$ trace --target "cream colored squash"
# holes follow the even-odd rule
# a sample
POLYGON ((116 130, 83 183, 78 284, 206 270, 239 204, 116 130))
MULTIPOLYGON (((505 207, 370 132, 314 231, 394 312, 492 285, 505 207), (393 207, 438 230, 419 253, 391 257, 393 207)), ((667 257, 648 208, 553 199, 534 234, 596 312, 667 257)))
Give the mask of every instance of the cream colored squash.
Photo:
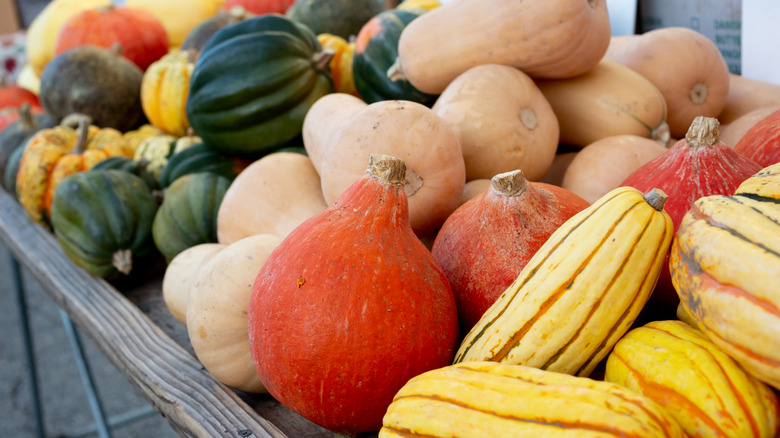
POLYGON ((665 152, 666 148, 657 142, 643 137, 632 135, 620 135, 603 138, 589 145, 578 152, 566 169, 561 186, 577 194, 589 202, 593 203, 610 191, 620 186, 623 181, 632 173, 641 166, 665 152))
POLYGON ((735 119, 729 123, 720 125, 719 132, 719 138, 727 145, 734 148, 747 131, 751 128, 758 122, 780 109, 780 106, 759 108, 751 111, 735 119))
POLYGON ((186 325, 186 311, 195 276, 203 264, 207 262, 227 246, 216 243, 203 243, 189 248, 176 255, 167 266, 163 277, 162 288, 162 296, 167 308, 177 321, 186 325))
POLYGON ((224 195, 217 214, 217 237, 219 243, 230 244, 246 237, 256 234, 271 234, 284 237, 302 222, 327 208, 320 184, 320 178, 313 166, 311 161, 306 155, 290 152, 276 152, 265 156, 252 163, 237 176, 224 195))
POLYGON ((466 180, 489 179, 498 174, 520 169, 528 181, 537 181, 543 177, 553 160, 558 146, 559 132, 558 120, 549 103, 530 77, 516 68, 497 64, 487 64, 474 67, 461 74, 448 85, 432 107, 432 111, 451 125, 462 148, 466 170, 466 180))
POLYGON ((190 340, 197 357, 207 370, 220 382, 243 391, 255 393, 266 392, 257 374, 250 350, 248 328, 248 309, 255 277, 270 254, 283 240, 279 236, 259 234, 238 241, 226 247, 198 270, 187 309, 187 327, 190 340))
POLYGON ((468 181, 465 185, 461 199, 460 204, 461 205, 476 196, 481 194, 491 186, 491 179, 473 179, 475 180, 468 181))
POLYGON ((362 99, 346 93, 330 93, 317 100, 311 107, 304 118, 302 129, 302 138, 305 149, 315 169, 319 172, 322 158, 328 152, 325 148, 330 143, 330 138, 338 127, 350 116, 367 105, 362 99))

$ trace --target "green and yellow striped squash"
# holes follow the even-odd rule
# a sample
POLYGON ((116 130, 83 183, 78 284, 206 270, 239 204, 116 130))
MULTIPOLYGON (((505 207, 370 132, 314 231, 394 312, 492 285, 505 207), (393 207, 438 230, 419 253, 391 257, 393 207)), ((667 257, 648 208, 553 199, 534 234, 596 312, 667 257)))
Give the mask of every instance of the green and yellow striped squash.
POLYGON ((698 199, 683 218, 672 245, 669 261, 673 284, 681 300, 680 311, 692 320, 702 332, 754 376, 780 390, 780 275, 780 163, 763 169, 740 185, 733 196, 713 195, 698 199))
POLYGON ((662 207, 667 197, 662 191, 655 189, 645 194, 631 187, 620 187, 606 194, 589 207, 567 220, 549 237, 516 278, 465 337, 455 358, 455 363, 471 361, 493 361, 524 365, 570 374, 588 376, 635 320, 656 284, 665 255, 673 235, 672 221, 662 207))
POLYGON ((685 437, 681 427, 665 409, 650 399, 616 384, 518 365, 502 364, 494 362, 469 362, 432 370, 413 378, 399 390, 384 416, 379 438, 444 437, 474 438, 533 437, 555 438, 560 437, 685 437))
POLYGON ((630 331, 616 344, 606 363, 605 380, 638 392, 667 408, 682 426, 689 437, 742 437, 771 438, 776 436, 780 422, 780 401, 770 387, 749 374, 736 362, 721 350, 700 331, 681 321, 654 321, 630 331))

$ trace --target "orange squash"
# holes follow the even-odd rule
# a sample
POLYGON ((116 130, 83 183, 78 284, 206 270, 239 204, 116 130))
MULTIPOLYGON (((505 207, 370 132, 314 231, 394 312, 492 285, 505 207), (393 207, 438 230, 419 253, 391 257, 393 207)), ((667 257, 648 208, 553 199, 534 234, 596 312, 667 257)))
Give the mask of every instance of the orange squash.
POLYGON ((724 108, 718 116, 719 121, 723 124, 730 123, 739 117, 758 108, 774 106, 780 106, 780 85, 754 79, 744 77, 740 75, 730 74, 729 90, 724 108))

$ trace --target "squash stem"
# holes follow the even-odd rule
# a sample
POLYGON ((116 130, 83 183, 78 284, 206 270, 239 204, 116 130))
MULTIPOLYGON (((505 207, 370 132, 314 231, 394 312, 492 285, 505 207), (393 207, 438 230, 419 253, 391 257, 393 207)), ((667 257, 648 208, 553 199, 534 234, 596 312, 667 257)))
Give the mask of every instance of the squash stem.
POLYGON ((643 195, 643 199, 651 206, 658 211, 662 211, 665 203, 668 199, 668 195, 664 193, 661 189, 654 188, 643 195))
POLYGON ((685 136, 686 141, 689 143, 690 147, 711 146, 719 141, 719 122, 716 118, 701 116, 697 116, 690 126, 685 136))
POLYGON ((521 170, 513 170, 515 171, 506 172, 495 175, 491 180, 491 187, 494 192, 500 195, 508 197, 516 197, 526 192, 528 186, 527 181, 521 170))
POLYGON ((330 48, 324 48, 320 51, 315 53, 312 57, 312 62, 315 68, 319 71, 328 71, 329 65, 331 60, 335 54, 334 50, 330 48))
POLYGON ((125 275, 129 275, 132 269, 132 253, 130 249, 123 249, 115 252, 112 257, 112 264, 117 270, 125 275))
POLYGON ((72 113, 65 117, 60 124, 63 126, 67 126, 77 130, 78 136, 76 144, 71 153, 81 155, 86 148, 87 138, 89 131, 89 127, 91 123, 91 118, 85 114, 77 113, 72 113))
POLYGON ((387 185, 403 186, 405 182, 406 172, 406 166, 403 160, 388 155, 378 154, 370 154, 367 171, 372 177, 376 178, 381 182, 387 185))
POLYGON ((388 68, 387 73, 387 78, 394 82, 399 81, 408 81, 404 74, 401 65, 400 60, 401 59, 397 57, 393 64, 388 68))

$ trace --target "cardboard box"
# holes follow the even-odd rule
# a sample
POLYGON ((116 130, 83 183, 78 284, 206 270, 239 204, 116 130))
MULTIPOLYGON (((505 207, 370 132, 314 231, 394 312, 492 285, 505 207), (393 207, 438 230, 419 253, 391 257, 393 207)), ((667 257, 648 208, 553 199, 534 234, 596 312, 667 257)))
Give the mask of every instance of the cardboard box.
POLYGON ((0 0, 0 35, 15 33, 21 29, 21 24, 19 21, 19 14, 15 0, 0 0))

